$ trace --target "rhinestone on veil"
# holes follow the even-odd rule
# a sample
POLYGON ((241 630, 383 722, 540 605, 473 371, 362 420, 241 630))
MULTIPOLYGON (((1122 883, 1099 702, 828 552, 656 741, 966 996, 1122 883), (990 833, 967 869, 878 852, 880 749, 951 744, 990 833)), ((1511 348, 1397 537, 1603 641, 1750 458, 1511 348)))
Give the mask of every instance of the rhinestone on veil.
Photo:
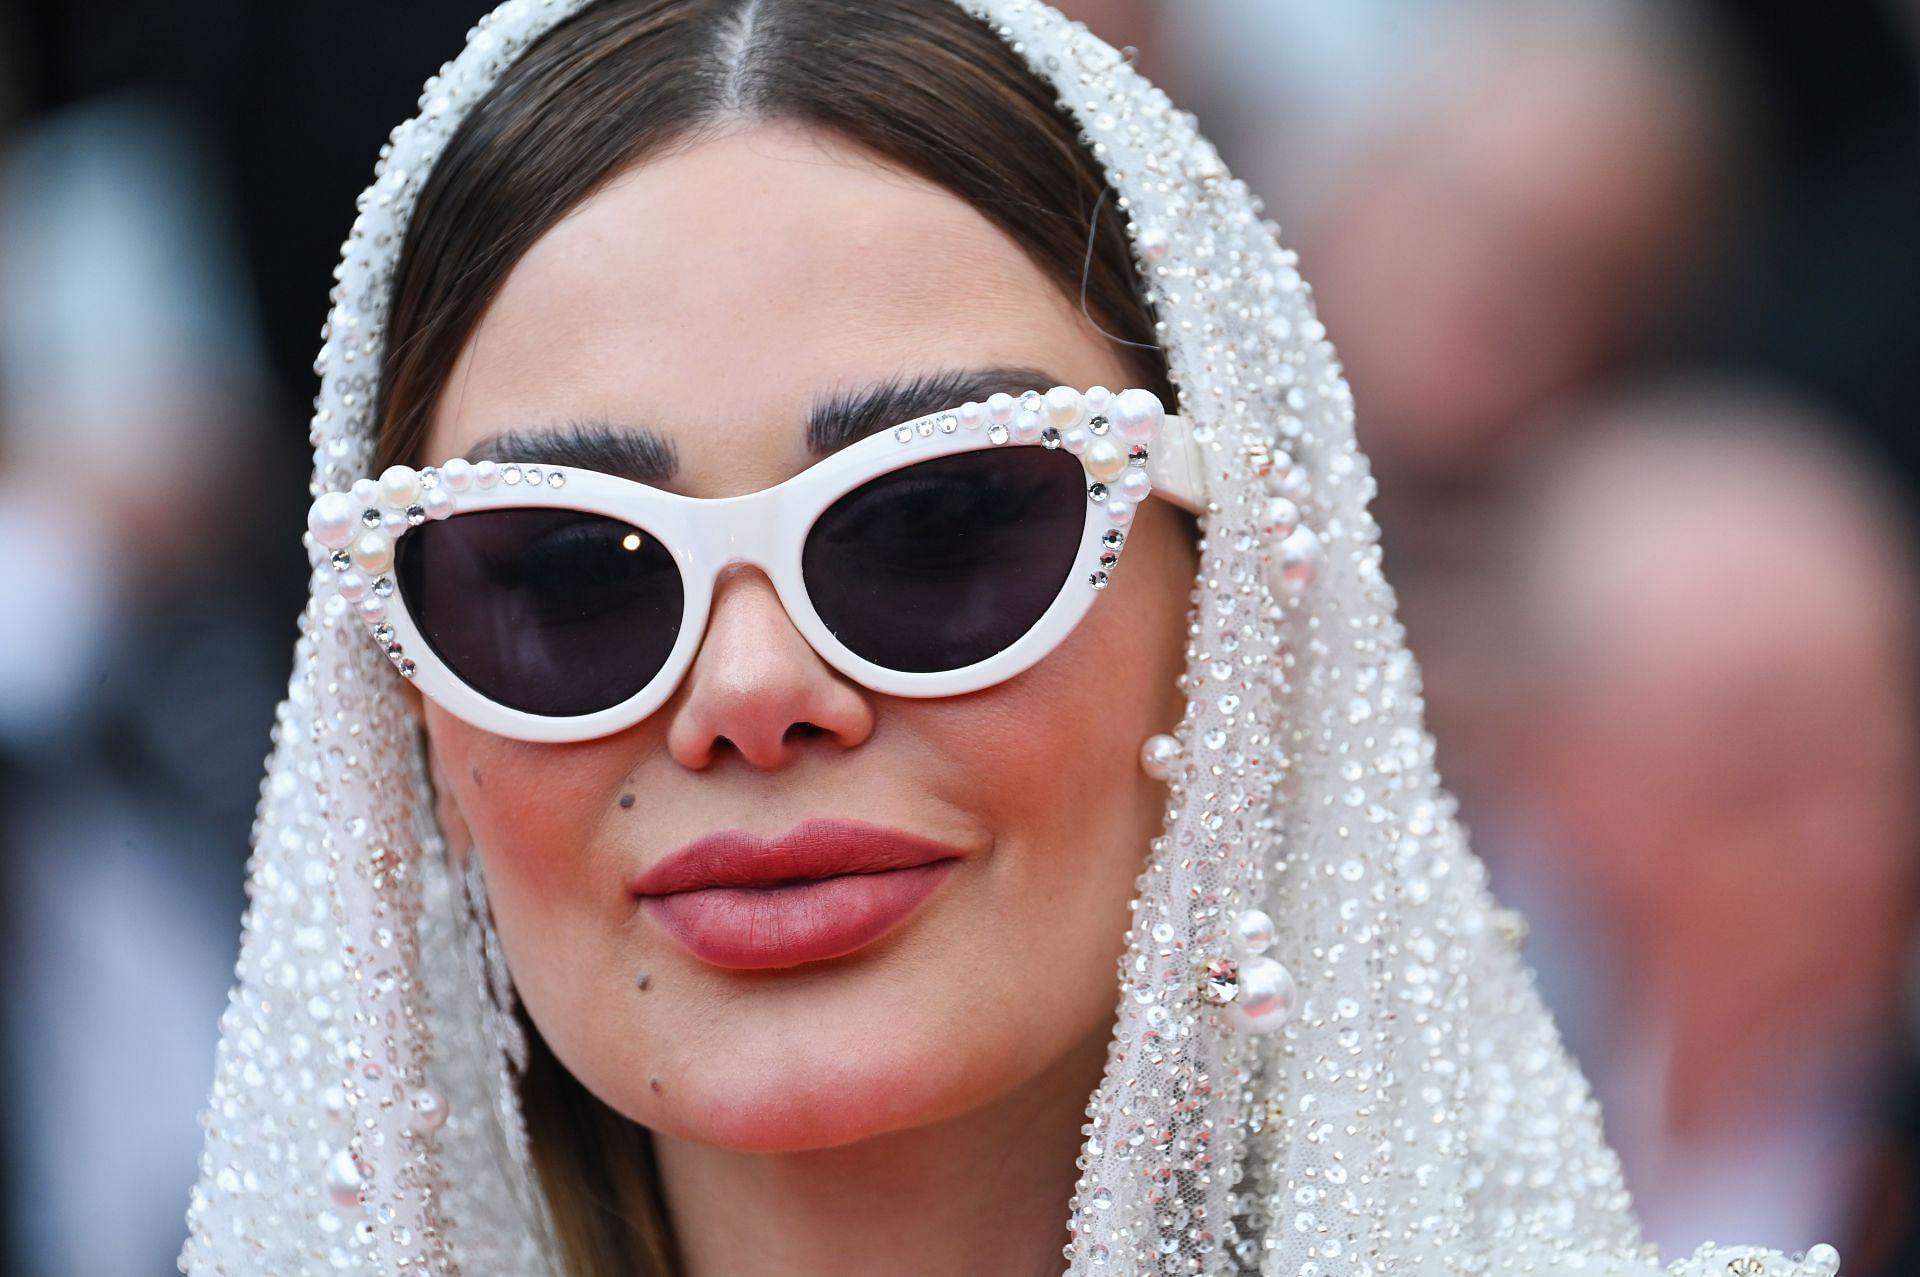
MULTIPOLYGON (((1072 1276, 1658 1273, 1640 1234, 1586 1083, 1563 1050, 1435 774, 1416 666, 1403 641, 1368 505, 1375 484, 1353 437, 1354 403, 1290 250, 1187 115, 1086 29, 1034 0, 962 0, 1058 91, 1105 170, 1128 227, 1210 492, 1179 729, 1147 761, 1170 785, 1169 819, 1138 885, 1105 1076, 1091 1100, 1064 1261, 1072 1276), (1250 1014, 1249 1001, 1280 999, 1276 970, 1293 981, 1291 1015, 1250 1014)), ((394 670, 338 592, 318 587, 306 608, 259 809, 240 962, 221 1037, 182 1269, 193 1274, 364 1271, 510 1277, 553 1271, 544 1204, 527 1166, 505 981, 475 919, 485 891, 445 865, 410 716, 394 670)), ((318 366, 313 493, 345 489, 370 467, 383 328, 398 247, 419 187, 464 113, 527 45, 582 6, 580 0, 509 0, 474 28, 464 52, 425 85, 418 116, 395 129, 345 245, 318 366)), ((1832 1277, 1836 1256, 1706 1247, 1673 1273, 1832 1277)), ((308 538, 316 588, 334 574, 328 550, 308 538)))

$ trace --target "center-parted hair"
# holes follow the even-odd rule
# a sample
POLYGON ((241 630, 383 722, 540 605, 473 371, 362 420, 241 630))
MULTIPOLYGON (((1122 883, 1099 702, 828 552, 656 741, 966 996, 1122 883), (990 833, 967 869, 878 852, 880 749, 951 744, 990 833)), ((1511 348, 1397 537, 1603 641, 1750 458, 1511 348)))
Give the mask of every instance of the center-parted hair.
POLYGON ((1120 343, 1137 383, 1175 402, 1135 268, 1123 210, 1116 207, 1100 170, 1056 96, 991 30, 945 0, 612 0, 591 6, 535 44, 465 118, 419 195, 399 259, 378 398, 382 409, 375 469, 417 457, 436 402, 462 347, 512 268, 539 237, 621 171, 652 156, 742 123, 779 120, 826 129, 965 199, 1014 240, 1105 331, 1120 343))

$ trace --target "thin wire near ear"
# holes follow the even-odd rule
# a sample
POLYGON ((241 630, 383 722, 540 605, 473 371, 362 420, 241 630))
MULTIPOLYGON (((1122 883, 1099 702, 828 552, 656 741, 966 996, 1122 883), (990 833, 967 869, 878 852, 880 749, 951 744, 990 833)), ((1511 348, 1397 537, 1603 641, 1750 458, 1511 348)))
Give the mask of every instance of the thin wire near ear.
POLYGON ((1117 344, 1137 349, 1158 351, 1162 348, 1158 344, 1136 342, 1119 336, 1105 329, 1090 312, 1087 296, 1092 264, 1094 257, 1100 215, 1109 194, 1109 189, 1103 184, 1089 221, 1080 287, 1080 309, 1083 316, 1107 339, 1117 344))

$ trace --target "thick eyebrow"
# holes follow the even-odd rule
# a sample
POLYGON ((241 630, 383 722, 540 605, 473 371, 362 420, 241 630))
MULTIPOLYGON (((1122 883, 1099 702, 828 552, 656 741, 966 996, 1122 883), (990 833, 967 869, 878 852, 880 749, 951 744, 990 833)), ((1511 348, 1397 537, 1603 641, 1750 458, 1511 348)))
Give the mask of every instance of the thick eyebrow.
MULTIPOLYGON (((1015 367, 989 367, 897 375, 867 386, 837 390, 815 400, 809 409, 806 427, 807 447, 815 454, 826 455, 888 427, 1003 391, 1017 395, 1027 390, 1043 391, 1060 381, 1041 370, 1015 367)), ((468 460, 523 464, 543 463, 589 469, 659 486, 673 477, 679 461, 671 438, 646 427, 597 419, 573 419, 552 427, 503 432, 483 440, 467 453, 468 460)))
POLYGON ((837 391, 816 400, 809 412, 807 439, 810 451, 824 456, 883 429, 970 401, 982 401, 998 391, 1018 395, 1027 390, 1042 392, 1061 382, 1040 370, 1015 367, 992 367, 977 369, 941 370, 909 376, 898 375, 868 386, 837 391))
POLYGON ((607 473, 644 483, 658 484, 670 478, 677 468, 677 455, 671 440, 653 430, 636 426, 624 426, 597 419, 575 419, 554 428, 506 432, 486 439, 468 452, 468 460, 563 465, 607 473))

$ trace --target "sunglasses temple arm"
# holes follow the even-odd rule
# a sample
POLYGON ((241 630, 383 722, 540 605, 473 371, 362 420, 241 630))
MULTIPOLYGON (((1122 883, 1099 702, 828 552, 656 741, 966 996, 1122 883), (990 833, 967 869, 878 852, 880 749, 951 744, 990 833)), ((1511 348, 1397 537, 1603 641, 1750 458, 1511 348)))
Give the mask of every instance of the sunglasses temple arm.
POLYGON ((1153 487, 1153 494, 1188 512, 1198 514, 1205 511, 1208 499, 1204 455, 1192 436, 1191 425, 1183 416, 1169 415, 1164 420, 1160 439, 1147 462, 1147 472, 1153 487))

